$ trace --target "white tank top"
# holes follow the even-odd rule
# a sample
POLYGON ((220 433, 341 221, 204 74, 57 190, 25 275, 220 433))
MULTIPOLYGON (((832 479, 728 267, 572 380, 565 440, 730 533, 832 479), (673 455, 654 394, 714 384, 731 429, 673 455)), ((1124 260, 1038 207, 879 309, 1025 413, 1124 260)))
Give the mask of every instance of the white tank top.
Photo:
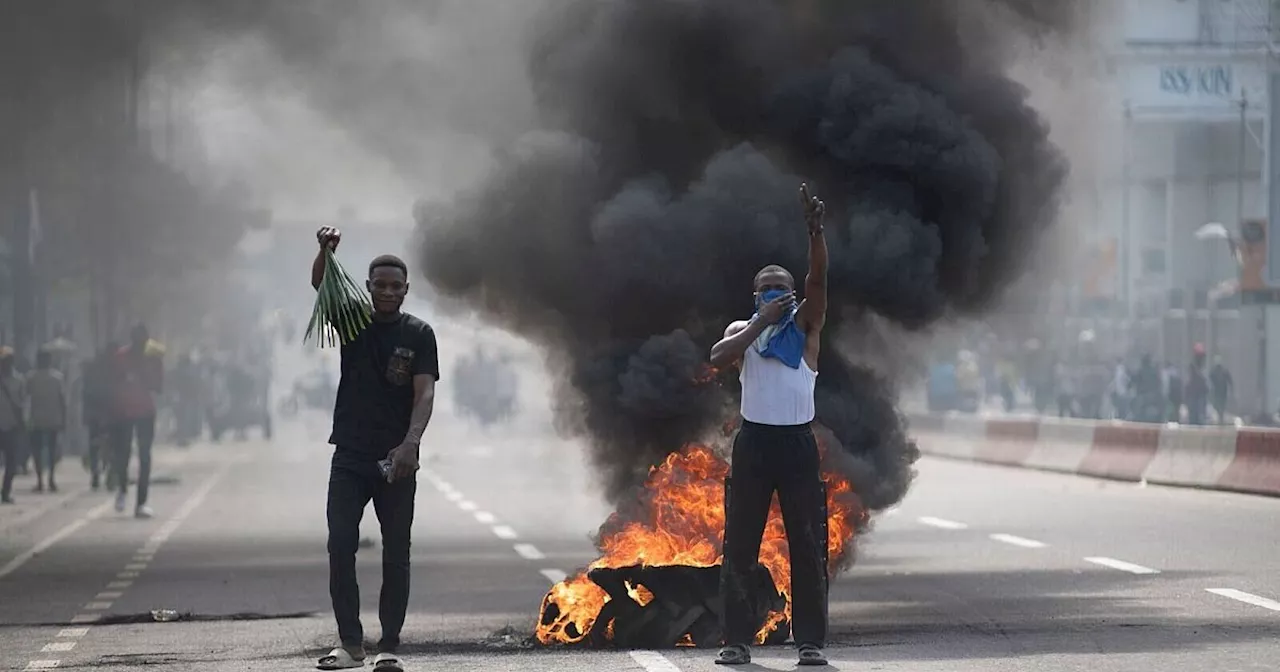
POLYGON ((763 358, 752 345, 746 349, 741 369, 741 414, 744 419, 754 423, 779 426, 798 425, 810 422, 815 418, 814 392, 817 374, 803 359, 798 369, 793 369, 775 358, 763 358))

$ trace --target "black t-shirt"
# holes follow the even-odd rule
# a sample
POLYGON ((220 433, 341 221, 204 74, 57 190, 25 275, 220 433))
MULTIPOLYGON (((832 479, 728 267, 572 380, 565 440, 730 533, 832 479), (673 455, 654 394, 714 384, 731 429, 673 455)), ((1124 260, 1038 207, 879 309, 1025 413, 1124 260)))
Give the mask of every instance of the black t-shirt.
POLYGON ((373 322, 350 343, 341 347, 341 375, 336 398, 331 442, 341 451, 350 451, 381 459, 404 440, 411 420, 414 394, 413 376, 430 375, 439 380, 438 352, 434 331, 427 323, 405 312, 394 322, 373 322))

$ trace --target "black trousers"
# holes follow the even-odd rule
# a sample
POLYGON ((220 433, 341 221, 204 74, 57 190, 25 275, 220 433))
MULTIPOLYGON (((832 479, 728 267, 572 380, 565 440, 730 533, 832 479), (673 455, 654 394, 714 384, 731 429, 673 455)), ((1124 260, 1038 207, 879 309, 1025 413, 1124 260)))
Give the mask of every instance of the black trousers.
POLYGON ((2 485, 0 489, 0 499, 8 500, 11 496, 13 480, 17 473, 22 457, 20 453, 20 430, 12 430, 0 431, 0 452, 3 456, 4 470, 2 485))
POLYGON ((29 431, 29 440, 38 482, 44 483, 44 474, 48 474, 48 482, 52 485, 54 481, 55 466, 60 456, 58 443, 59 429, 38 429, 34 428, 29 431))
POLYGON ((731 474, 726 483, 726 520, 720 590, 724 605, 722 619, 727 644, 752 644, 760 624, 754 616, 751 573, 758 560, 762 538, 774 492, 778 495, 790 553, 792 576, 792 632, 795 643, 825 646, 828 622, 827 524, 825 487, 821 477, 817 442, 809 425, 789 426, 761 425, 744 421, 733 443, 731 474))
POLYGON ((144 506, 148 500, 150 479, 152 450, 155 430, 155 415, 146 418, 116 421, 112 429, 113 436, 114 468, 118 481, 119 493, 128 493, 128 466, 130 461, 134 437, 137 437, 139 467, 137 482, 137 506, 144 506))
POLYGON ((390 484, 382 477, 375 458, 338 448, 332 459, 327 501, 328 547, 330 567, 330 593, 341 642, 344 646, 360 646, 363 641, 363 630, 360 618, 360 597, 356 569, 356 557, 359 541, 359 528, 365 507, 371 499, 381 528, 383 549, 382 558, 383 579, 379 603, 379 616, 382 629, 379 651, 394 653, 400 644, 400 635, 406 615, 410 586, 410 546, 416 488, 416 480, 412 478, 390 484))

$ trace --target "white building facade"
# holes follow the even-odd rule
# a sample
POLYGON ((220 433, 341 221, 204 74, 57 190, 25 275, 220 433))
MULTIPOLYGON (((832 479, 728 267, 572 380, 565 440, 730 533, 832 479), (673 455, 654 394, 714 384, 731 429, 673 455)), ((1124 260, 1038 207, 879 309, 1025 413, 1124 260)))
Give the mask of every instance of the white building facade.
MULTIPOLYGON (((1254 412, 1266 404, 1274 411, 1280 392, 1280 308, 1240 305, 1235 295, 1214 303, 1211 290, 1236 277, 1238 269, 1226 243, 1196 239, 1195 232, 1207 223, 1219 222, 1235 233, 1245 219, 1268 219, 1270 208, 1267 162, 1280 152, 1268 152, 1273 91, 1273 26, 1280 26, 1280 0, 1116 0, 1122 4, 1109 65, 1115 84, 1114 116, 1121 128, 1120 141, 1106 148, 1096 235, 1114 241, 1117 257, 1112 292, 1123 312, 1132 318, 1139 350, 1152 351, 1179 365, 1188 363, 1192 342, 1205 342, 1214 354, 1220 354, 1235 376, 1238 411, 1254 412)), ((1273 228, 1272 242, 1280 241, 1280 229, 1273 228)))

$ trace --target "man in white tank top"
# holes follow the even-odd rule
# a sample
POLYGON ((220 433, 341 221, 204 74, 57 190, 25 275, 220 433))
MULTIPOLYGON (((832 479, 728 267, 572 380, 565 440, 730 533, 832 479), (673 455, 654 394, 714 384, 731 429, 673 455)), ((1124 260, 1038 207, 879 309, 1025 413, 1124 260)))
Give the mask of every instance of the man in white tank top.
POLYGON ((726 482, 726 519, 720 589, 724 602, 722 621, 726 641, 715 663, 737 665, 750 663, 750 647, 764 617, 751 593, 763 533, 773 494, 778 494, 789 546, 792 570, 792 635, 799 651, 799 665, 826 665, 823 649, 827 628, 827 563, 826 494, 819 467, 818 447, 810 425, 815 416, 814 395, 820 344, 827 304, 826 281, 828 254, 823 232, 824 204, 802 185, 800 190, 809 237, 809 267, 802 300, 797 306, 793 276, 781 266, 768 265, 755 276, 756 312, 751 319, 732 323, 711 352, 711 364, 718 369, 741 361, 742 425, 734 440, 730 475, 726 482))

